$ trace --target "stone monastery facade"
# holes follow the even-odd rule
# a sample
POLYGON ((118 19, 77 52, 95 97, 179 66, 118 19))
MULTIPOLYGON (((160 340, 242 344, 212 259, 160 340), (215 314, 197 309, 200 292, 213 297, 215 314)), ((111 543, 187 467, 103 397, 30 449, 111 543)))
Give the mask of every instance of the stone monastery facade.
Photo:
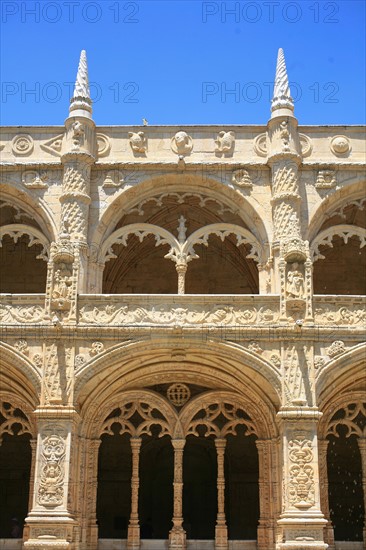
POLYGON ((64 127, 3 127, 1 140, 0 267, 1 294, 0 401, 0 536, 1 548, 82 550, 143 549, 289 550, 366 549, 366 463, 365 286, 366 255, 365 208, 365 132, 360 126, 297 126, 283 52, 279 50, 271 115, 266 126, 97 126, 93 122, 85 51, 81 55, 74 95, 64 127))

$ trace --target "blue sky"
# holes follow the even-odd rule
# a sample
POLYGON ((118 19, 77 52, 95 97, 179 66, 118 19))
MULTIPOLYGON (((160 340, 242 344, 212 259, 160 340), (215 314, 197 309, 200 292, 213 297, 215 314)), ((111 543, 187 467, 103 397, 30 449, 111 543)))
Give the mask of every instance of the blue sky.
POLYGON ((144 116, 152 124, 266 124, 270 113, 270 102, 278 47, 284 47, 292 94, 296 100, 295 112, 300 124, 364 124, 365 118, 365 2, 361 0, 331 1, 209 1, 189 0, 157 1, 153 0, 133 1, 104 0, 98 2, 62 0, 20 1, 1 0, 1 125, 18 125, 63 124, 68 112, 71 85, 74 81, 81 49, 86 49, 94 106, 94 118, 97 124, 140 124, 144 116))

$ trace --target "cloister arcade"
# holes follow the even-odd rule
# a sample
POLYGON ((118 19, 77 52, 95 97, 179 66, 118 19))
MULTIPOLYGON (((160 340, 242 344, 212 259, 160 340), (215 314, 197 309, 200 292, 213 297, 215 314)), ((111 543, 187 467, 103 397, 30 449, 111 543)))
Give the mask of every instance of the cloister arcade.
POLYGON ((96 127, 92 118, 85 51, 81 56, 74 97, 64 127, 4 128, 2 133, 0 187, 0 491, 0 549, 17 550, 366 550, 366 450, 365 285, 366 259, 365 140, 362 126, 298 126, 290 93, 284 57, 280 49, 270 120, 266 126, 200 126, 96 127))

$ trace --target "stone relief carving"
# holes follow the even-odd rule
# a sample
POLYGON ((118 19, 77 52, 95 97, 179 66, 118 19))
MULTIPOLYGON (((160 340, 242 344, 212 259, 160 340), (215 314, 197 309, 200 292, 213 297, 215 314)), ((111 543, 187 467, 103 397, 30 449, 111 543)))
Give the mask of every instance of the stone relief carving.
POLYGON ((327 304, 322 307, 316 307, 314 311, 314 319, 316 324, 322 325, 327 324, 360 326, 364 326, 366 322, 366 307, 361 307, 361 304, 356 303, 348 306, 339 306, 338 304, 330 305, 327 304))
POLYGON ((41 178, 40 172, 32 170, 26 170, 22 175, 22 182, 25 187, 32 189, 41 189, 48 188, 47 180, 45 176, 43 174, 41 178))
POLYGON ((129 132, 128 134, 129 138, 129 142, 133 152, 143 154, 147 152, 147 139, 144 132, 140 131, 141 132, 129 132))
POLYGON ((64 477, 65 473, 64 466, 66 450, 66 444, 65 437, 60 433, 54 433, 42 437, 41 464, 41 473, 37 499, 39 504, 46 507, 54 507, 62 505, 64 497, 64 477))
POLYGON ((33 140, 30 135, 26 134, 19 134, 13 138, 12 143, 12 151, 15 155, 20 156, 27 156, 32 153, 34 148, 34 144, 33 140))
POLYGON ((204 403, 201 410, 197 411, 187 428, 186 436, 190 435, 199 436, 200 434, 199 427, 206 427, 205 437, 213 436, 224 439, 228 434, 237 435, 236 429, 239 424, 246 428, 244 435, 247 436, 252 434, 256 434, 256 429, 254 424, 249 416, 240 406, 225 402, 223 399, 209 403, 204 403), (219 422, 217 419, 220 417, 219 422))
POLYGON ((69 310, 71 306, 72 290, 72 265, 65 263, 58 264, 54 274, 53 288, 52 293, 51 305, 53 309, 62 311, 69 310))
POLYGON ((2 303, 0 306, 0 322, 4 324, 13 323, 19 324, 32 323, 38 323, 44 322, 44 315, 45 311, 43 306, 15 306, 10 304, 2 303))
POLYGON ((280 136, 282 143, 282 148, 283 152, 289 152, 290 150, 289 144, 290 140, 290 134, 288 128, 288 122, 283 120, 280 124, 280 136))
POLYGON ((341 156, 345 155, 350 152, 351 148, 350 140, 345 136, 341 135, 338 135, 333 137, 330 144, 330 148, 332 152, 333 153, 337 156, 341 156))
POLYGON ((61 155, 62 146, 64 134, 60 134, 59 135, 52 138, 40 144, 40 148, 46 152, 54 156, 60 157, 61 155))
POLYGON ((306 405, 307 401, 306 397, 303 372, 304 366, 301 364, 305 359, 304 355, 299 353, 297 346, 293 344, 289 344, 285 350, 285 357, 284 364, 285 372, 284 387, 285 399, 287 404, 300 405, 298 406, 306 405))
POLYGON ((189 192, 185 193, 171 192, 167 192, 155 196, 149 197, 141 201, 135 206, 126 212, 131 213, 135 212, 141 216, 145 214, 143 207, 146 203, 150 202, 154 202, 158 208, 159 207, 163 206, 164 199, 170 197, 175 198, 178 204, 184 204, 187 198, 192 197, 196 197, 199 201, 199 206, 204 209, 208 203, 212 203, 216 205, 218 210, 218 214, 222 215, 226 212, 236 213, 237 212, 216 198, 203 195, 199 193, 195 193, 189 192))
POLYGON ((322 246, 333 247, 332 242, 334 236, 340 237, 346 245, 351 237, 357 237, 360 241, 360 248, 366 247, 366 233, 364 228, 352 225, 341 224, 332 226, 320 232, 311 244, 310 250, 312 255, 313 262, 326 257, 319 251, 319 247, 322 246))
POLYGON ((232 177, 232 183, 237 186, 241 188, 246 188, 250 189, 254 186, 249 173, 248 170, 244 169, 240 169, 235 171, 234 170, 232 177))
POLYGON ((45 352, 44 381, 44 398, 46 404, 58 404, 62 403, 62 395, 59 364, 59 358, 57 342, 52 342, 46 346, 45 352))
POLYGON ((97 152, 98 158, 105 157, 109 155, 111 148, 111 146, 109 138, 103 134, 99 133, 96 134, 97 144, 97 152))
POLYGON ((232 154, 235 146, 235 133, 232 131, 224 132, 226 131, 220 131, 215 141, 216 145, 215 149, 215 153, 220 155, 225 154, 229 155, 232 154))
POLYGON ((268 153, 267 142, 267 135, 266 133, 262 133, 255 138, 253 146, 254 150, 257 155, 262 157, 266 157, 268 153))
POLYGON ((190 399, 191 393, 189 388, 186 384, 180 383, 175 383, 170 386, 167 390, 167 398, 173 405, 177 407, 182 407, 190 399))
POLYGON ((338 430, 339 426, 346 427, 346 431, 345 435, 347 438, 353 435, 364 438, 366 435, 366 402, 358 401, 351 402, 337 411, 333 416, 328 425, 327 431, 327 435, 333 435, 337 437, 341 436, 338 430))
POLYGON ((73 145, 72 149, 75 150, 79 150, 80 148, 84 143, 85 133, 85 129, 83 124, 78 120, 76 120, 72 125, 72 139, 73 145))
POLYGON ((302 156, 306 158, 307 157, 311 155, 313 148, 312 142, 310 138, 304 134, 300 133, 298 134, 301 148, 301 152, 302 156))
POLYGON ((179 155, 189 155, 193 148, 193 141, 191 137, 187 133, 183 131, 178 131, 175 135, 171 140, 171 148, 173 152, 179 155))
POLYGON ((314 461, 312 443, 309 439, 299 438, 288 441, 288 451, 289 459, 292 464, 289 469, 289 474, 290 478, 288 488, 288 494, 289 502, 298 508, 308 508, 315 504, 315 495, 314 468, 310 463, 314 461))
POLYGON ((321 170, 318 172, 316 181, 315 186, 318 189, 330 189, 336 186, 337 182, 336 176, 336 172, 337 171, 328 169, 329 170, 321 170))
POLYGON ((28 344, 26 340, 20 340, 14 343, 14 347, 18 352, 24 354, 22 355, 28 356, 29 354, 29 349, 28 344))
POLYGON ((148 308, 142 305, 126 305, 118 306, 105 304, 98 307, 93 305, 87 305, 80 308, 80 324, 109 324, 113 325, 129 323, 141 326, 154 324, 153 325, 222 325, 239 324, 246 325, 254 323, 271 323, 277 321, 279 317, 279 312, 277 308, 271 309, 267 307, 253 307, 235 308, 230 305, 215 306, 207 309, 201 306, 173 307, 167 304, 156 307, 152 305, 148 308))
POLYGON ((172 428, 160 409, 159 405, 155 404, 153 398, 150 398, 148 404, 145 399, 141 398, 141 400, 135 400, 119 406, 118 407, 112 417, 110 414, 105 420, 102 427, 101 434, 106 434, 113 435, 112 426, 116 424, 120 426, 118 433, 121 435, 127 433, 134 437, 140 437, 143 435, 152 435, 151 430, 152 426, 160 425, 160 430, 159 437, 172 434, 172 428), (137 422, 132 419, 137 416, 140 417, 137 422))
POLYGON ((89 352, 90 356, 93 357, 103 352, 104 350, 104 344, 101 342, 93 342, 91 348, 89 352))
POLYGON ((305 292, 303 271, 301 268, 299 263, 295 262, 290 265, 287 272, 287 276, 286 293, 287 299, 304 299, 305 292))
POLYGON ((118 170, 111 170, 107 172, 107 173, 102 186, 104 188, 117 188, 121 187, 124 183, 124 175, 122 171, 118 170))
POLYGON ((270 356, 270 360, 273 365, 278 369, 280 369, 281 365, 281 359, 279 355, 277 354, 273 354, 270 356))
POLYGON ((325 350, 328 357, 333 358, 343 353, 347 350, 343 341, 338 340, 336 341, 335 341, 328 347, 325 350))
POLYGON ((246 346, 249 351, 253 353, 255 353, 259 355, 262 355, 264 350, 261 347, 256 341, 252 341, 246 346))

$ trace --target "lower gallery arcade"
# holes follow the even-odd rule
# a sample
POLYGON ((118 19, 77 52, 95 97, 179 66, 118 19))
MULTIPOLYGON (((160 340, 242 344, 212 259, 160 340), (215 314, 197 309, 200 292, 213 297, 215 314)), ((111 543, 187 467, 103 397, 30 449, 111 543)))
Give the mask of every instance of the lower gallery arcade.
MULTIPOLYGON (((80 534, 75 548, 109 550, 116 548, 131 548, 254 549, 275 549, 277 524, 283 510, 283 491, 287 492, 288 503, 304 511, 309 500, 316 501, 318 488, 314 483, 314 457, 319 468, 321 509, 328 522, 324 524, 324 537, 330 548, 361 549, 365 547, 364 536, 366 470, 366 395, 353 393, 351 399, 346 395, 329 403, 318 423, 316 439, 301 438, 289 440, 283 425, 289 421, 280 418, 267 397, 254 396, 249 386, 229 391, 190 383, 191 375, 176 370, 183 365, 179 362, 170 373, 165 370, 165 384, 144 383, 144 387, 114 392, 92 404, 93 396, 84 391, 85 415, 74 422, 72 440, 80 442, 76 453, 53 434, 49 439, 50 461, 43 463, 39 482, 35 482, 36 430, 36 416, 25 401, 7 393, 1 400, 0 484, 2 493, 0 539, 17 538, 10 532, 18 527, 13 518, 18 519, 19 539, 27 539, 28 524, 32 522, 35 492, 48 507, 62 501, 64 489, 63 482, 64 456, 69 454, 71 492, 76 502, 73 519, 80 534), (289 467, 289 481, 282 480, 283 438, 287 440, 289 467)), ((3 548, 22 548, 20 540, 8 540, 3 548)))

